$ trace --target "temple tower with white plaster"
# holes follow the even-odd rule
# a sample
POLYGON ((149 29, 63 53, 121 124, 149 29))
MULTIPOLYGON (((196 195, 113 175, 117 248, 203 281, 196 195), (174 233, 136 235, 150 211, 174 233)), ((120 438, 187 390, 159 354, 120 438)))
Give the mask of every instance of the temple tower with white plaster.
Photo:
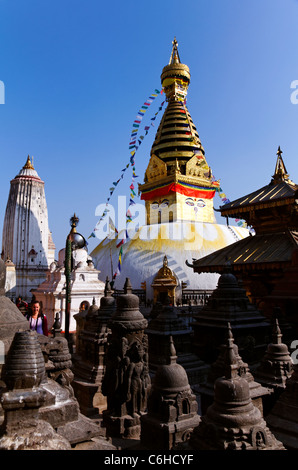
POLYGON ((10 259, 14 263, 16 272, 16 286, 15 290, 17 296, 22 296, 25 300, 30 301, 32 297, 31 289, 36 289, 45 279, 50 265, 54 260, 55 250, 48 224, 48 213, 45 195, 44 184, 34 168, 29 156, 28 157, 26 163, 17 176, 10 182, 10 191, 6 208, 3 228, 2 245, 2 260, 10 259))

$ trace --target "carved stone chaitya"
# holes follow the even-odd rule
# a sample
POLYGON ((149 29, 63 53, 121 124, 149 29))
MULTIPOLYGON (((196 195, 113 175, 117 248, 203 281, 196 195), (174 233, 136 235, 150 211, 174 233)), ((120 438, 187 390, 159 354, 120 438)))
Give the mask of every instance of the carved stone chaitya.
POLYGON ((148 399, 148 413, 141 417, 141 446, 148 449, 163 450, 172 450, 182 445, 187 442, 193 429, 199 424, 200 418, 197 413, 198 407, 196 397, 191 389, 186 372, 183 367, 176 362, 177 357, 172 337, 167 336, 168 350, 164 357, 165 363, 157 368, 156 373, 153 379, 150 393, 148 399))
MULTIPOLYGON (((239 354, 238 347, 234 342, 234 339, 230 323, 228 323, 227 336, 229 340, 229 346, 233 346, 234 353, 238 363, 238 372, 240 376, 246 379, 249 385, 251 399, 253 403, 261 412, 263 415, 264 409, 264 402, 267 401, 271 394, 271 389, 267 388, 256 381, 249 368, 248 364, 244 362, 239 354)), ((228 345, 227 346, 227 341, 220 346, 220 351, 217 360, 211 365, 208 373, 206 381, 193 389, 200 394, 201 412, 204 415, 209 406, 213 403, 214 397, 214 384, 217 378, 224 376, 225 372, 226 364, 225 358, 228 345)))
POLYGON ((191 343, 192 339, 192 329, 186 325, 185 321, 178 314, 177 308, 169 304, 161 306, 157 316, 150 321, 146 330, 148 336, 149 350, 149 365, 150 373, 154 374, 159 366, 168 362, 168 347, 169 337, 172 336, 174 341, 177 354, 177 361, 185 370, 188 376, 188 380, 192 386, 205 381, 207 374, 208 366, 195 355, 192 351, 191 343))
POLYGON ((16 333, 7 357, 2 376, 7 388, 1 395, 1 403, 4 410, 4 421, 0 433, 0 450, 71 450, 70 442, 65 438, 57 434, 50 423, 40 417, 39 412, 40 407, 44 405, 46 401, 46 391, 40 386, 45 377, 45 365, 39 342, 35 331, 25 331, 16 333))
POLYGON ((275 438, 268 428, 259 409, 253 405, 250 395, 250 389, 247 380, 239 375, 239 366, 232 339, 228 337, 225 359, 225 375, 215 380, 214 403, 208 408, 206 413, 202 416, 200 424, 196 427, 189 441, 191 448, 198 450, 284 450, 283 444, 275 438))
POLYGON ((293 363, 287 345, 282 342, 282 335, 277 317, 274 322, 272 337, 272 341, 268 346, 265 354, 254 374, 255 378, 264 386, 269 388, 273 391, 267 404, 266 414, 268 413, 282 392, 285 390, 287 381, 291 376, 293 372, 293 363))
POLYGON ((296 363, 293 367, 293 372, 291 376, 287 381, 285 390, 283 391, 270 412, 266 417, 267 424, 277 438, 282 441, 287 450, 298 450, 298 366, 296 363))
POLYGON ((115 299, 112 295, 112 292, 109 280, 107 278, 105 288, 105 295, 100 300, 100 305, 99 309, 94 303, 89 309, 85 318, 84 327, 80 332, 80 355, 76 355, 74 359, 74 375, 73 388, 80 405, 81 412, 87 416, 93 416, 105 410, 107 405, 106 399, 101 392, 101 386, 105 369, 105 358, 107 346, 107 341, 110 330, 108 323, 111 319, 112 315, 115 311, 115 299))
POLYGON ((111 333, 108 342, 106 358, 106 369, 102 384, 102 394, 107 397, 107 410, 103 411, 103 424, 106 428, 108 436, 130 438, 138 438, 140 434, 140 416, 146 412, 147 406, 147 396, 150 384, 148 361, 148 344, 147 335, 143 332, 147 326, 147 321, 139 310, 139 298, 132 293, 130 280, 126 279, 124 290, 124 294, 117 297, 117 308, 110 322, 111 333))
POLYGON ((234 337, 239 349, 239 352, 244 361, 252 364, 258 362, 263 355, 267 345, 270 325, 262 314, 250 303, 245 291, 241 286, 232 271, 231 265, 227 263, 224 268, 224 272, 219 279, 217 288, 213 292, 209 299, 207 304, 194 316, 194 321, 192 325, 194 332, 194 337, 193 342, 194 352, 203 360, 208 363, 214 362, 218 355, 218 349, 225 340, 226 326, 229 321, 234 337))

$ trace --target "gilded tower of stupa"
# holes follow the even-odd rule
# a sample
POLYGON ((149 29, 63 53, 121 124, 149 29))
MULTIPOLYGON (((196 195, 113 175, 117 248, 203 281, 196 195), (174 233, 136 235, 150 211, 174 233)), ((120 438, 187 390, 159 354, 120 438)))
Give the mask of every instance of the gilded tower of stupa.
MULTIPOLYGON (((182 297, 182 286, 191 289, 215 289, 219 275, 215 274, 202 274, 198 276, 184 263, 188 259, 196 259, 206 255, 248 236, 248 230, 241 227, 232 227, 217 223, 214 214, 213 202, 219 183, 213 176, 205 156, 205 151, 200 140, 198 132, 186 105, 186 99, 190 82, 190 68, 181 62, 176 39, 174 39, 169 62, 163 69, 161 75, 161 82, 167 105, 157 130, 151 149, 150 156, 143 183, 139 185, 140 202, 144 201, 146 210, 146 219, 144 224, 139 226, 134 233, 127 238, 120 231, 116 239, 104 238, 91 254, 96 268, 100 270, 103 277, 112 275, 111 266, 116 270, 119 258, 119 242, 125 237, 125 243, 121 245, 121 271, 115 279, 114 289, 121 289, 124 278, 129 277, 134 289, 140 289, 146 282, 146 298, 156 300, 153 291, 154 280, 166 257, 171 272, 176 281, 173 296, 176 302, 182 297)), ((142 156, 138 152, 138 160, 142 156)))
POLYGON ((161 82, 168 104, 159 126, 151 151, 151 157, 146 171, 144 184, 140 185, 141 199, 145 201, 148 224, 177 221, 181 220, 215 223, 213 207, 213 200, 216 191, 219 187, 219 183, 213 178, 211 169, 206 162, 205 153, 195 126, 186 105, 186 98, 190 81, 190 72, 188 66, 180 62, 177 42, 174 38, 169 64, 162 69, 161 82))

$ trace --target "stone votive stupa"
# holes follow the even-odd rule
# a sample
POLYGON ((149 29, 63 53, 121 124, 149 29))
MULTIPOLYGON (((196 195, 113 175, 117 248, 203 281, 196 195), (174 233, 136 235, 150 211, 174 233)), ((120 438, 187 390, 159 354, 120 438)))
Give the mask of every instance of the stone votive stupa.
POLYGON ((201 414, 205 414, 209 406, 213 403, 214 397, 214 384, 216 379, 225 375, 226 363, 225 359, 227 347, 232 346, 238 365, 238 372, 240 376, 246 379, 249 385, 251 399, 253 403, 261 412, 263 415, 264 403, 271 394, 271 389, 267 388, 256 381, 254 376, 251 372, 247 363, 244 362, 239 354, 238 347, 235 343, 230 323, 227 324, 227 339, 230 341, 228 346, 227 341, 221 345, 219 355, 215 362, 211 364, 207 377, 206 382, 194 387, 194 391, 200 395, 201 414))
POLYGON ((106 369, 102 384, 102 394, 107 397, 107 409, 103 411, 103 425, 106 429, 108 437, 121 437, 131 439, 138 439, 140 435, 140 418, 147 410, 147 396, 150 385, 150 381, 148 361, 148 339, 144 331, 148 323, 139 310, 139 298, 133 294, 129 278, 127 278, 124 287, 124 294, 117 297, 117 308, 110 321, 111 334, 109 339, 106 356, 106 369))
POLYGON ((192 352, 192 329, 186 325, 185 321, 178 315, 177 308, 170 304, 168 298, 168 303, 162 307, 157 316, 149 322, 146 332, 148 336, 149 350, 149 365, 150 373, 154 374, 159 366, 168 362, 168 347, 169 337, 172 335, 177 355, 177 361, 186 371, 191 386, 197 384, 204 382, 206 378, 208 367, 204 362, 199 359, 197 355, 192 352))
POLYGON ((189 441, 191 448, 198 450, 284 450, 282 443, 277 440, 268 428, 259 409, 255 407, 251 399, 249 385, 246 379, 239 375, 239 366, 232 339, 228 337, 225 359, 225 375, 217 379, 215 383, 214 400, 213 404, 208 408, 206 413, 202 416, 200 424, 196 427, 189 441))
POLYGON ((293 364, 293 372, 291 376, 287 381, 285 390, 280 395, 272 409, 266 417, 266 421, 270 429, 279 440, 282 441, 287 450, 298 450, 298 364, 293 364))
POLYGON ((181 365, 177 363, 177 356, 173 341, 172 336, 168 336, 168 351, 164 353, 164 364, 159 366, 152 381, 152 385, 148 400, 148 413, 141 417, 141 444, 142 448, 161 450, 173 450, 187 442, 193 429, 199 424, 200 418, 197 413, 198 407, 196 397, 191 389, 186 371, 181 365))
POLYGON ((105 359, 108 335, 111 333, 108 324, 115 309, 115 299, 112 295, 112 291, 108 278, 106 281, 104 295, 100 300, 100 305, 99 309, 94 303, 89 309, 85 319, 84 329, 80 332, 81 354, 75 356, 73 369, 75 377, 72 384, 76 396, 79 402, 81 411, 84 415, 92 417, 97 415, 107 408, 107 404, 106 399, 101 392, 101 386, 105 369, 105 359))
POLYGON ((7 387, 1 396, 1 402, 4 412, 4 421, 1 427, 0 436, 0 450, 70 450, 71 448, 69 441, 54 430, 50 423, 40 418, 39 411, 40 407, 44 405, 46 400, 46 391, 40 386, 45 377, 45 367, 44 358, 37 337, 37 332, 28 330, 30 331, 17 332, 11 345, 4 368, 2 372, 2 377, 7 387))
POLYGON ((288 346, 282 342, 282 335, 279 323, 278 318, 275 318, 273 328, 272 337, 272 341, 268 346, 263 358, 261 361, 259 366, 255 369, 254 373, 255 379, 264 386, 272 390, 272 392, 267 400, 266 405, 265 415, 269 412, 277 400, 281 393, 285 390, 287 381, 291 376, 293 372, 293 362, 288 349, 288 346))
POLYGON ((209 298, 208 302, 198 313, 194 315, 194 321, 192 325, 194 332, 193 347, 195 352, 203 361, 211 363, 215 361, 218 355, 218 349, 225 340, 226 325, 229 321, 233 330, 234 337, 239 349, 239 352, 244 361, 250 364, 258 362, 263 355, 267 345, 270 325, 265 318, 255 307, 249 300, 244 289, 240 286, 236 277, 232 272, 231 266, 227 263, 224 268, 224 273, 219 277, 218 285, 209 298))

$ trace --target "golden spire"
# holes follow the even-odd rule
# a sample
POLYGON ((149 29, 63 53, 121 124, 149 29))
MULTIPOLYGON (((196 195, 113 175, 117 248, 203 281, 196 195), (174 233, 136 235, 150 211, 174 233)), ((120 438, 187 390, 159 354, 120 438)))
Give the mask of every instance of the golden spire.
POLYGON ((34 170, 33 164, 31 163, 30 156, 28 155, 26 163, 23 168, 24 169, 30 169, 34 170))
POLYGON ((282 153, 283 153, 279 145, 277 153, 277 158, 274 175, 273 176, 273 182, 277 184, 278 183, 282 182, 287 181, 289 180, 289 176, 286 170, 286 168, 282 157, 282 153))
POLYGON ((179 100, 184 100, 187 94, 187 90, 190 82, 190 73, 189 69, 187 65, 181 63, 178 51, 178 43, 175 37, 172 42, 173 46, 169 62, 162 70, 161 79, 162 86, 164 90, 168 101, 172 98, 179 100))
POLYGON ((178 43, 175 37, 172 43, 172 50, 169 62, 163 69, 161 76, 162 86, 167 98, 168 104, 157 131, 151 151, 151 155, 155 154, 159 158, 167 160, 173 160, 177 169, 179 165, 180 160, 188 160, 193 157, 195 153, 200 155, 204 155, 204 150, 199 138, 197 130, 187 109, 185 102, 190 81, 190 74, 188 66, 181 63, 178 51, 178 43))
POLYGON ((173 46, 170 58, 169 65, 172 64, 177 63, 181 63, 178 51, 178 43, 176 39, 176 37, 174 37, 174 40, 172 42, 173 46))

